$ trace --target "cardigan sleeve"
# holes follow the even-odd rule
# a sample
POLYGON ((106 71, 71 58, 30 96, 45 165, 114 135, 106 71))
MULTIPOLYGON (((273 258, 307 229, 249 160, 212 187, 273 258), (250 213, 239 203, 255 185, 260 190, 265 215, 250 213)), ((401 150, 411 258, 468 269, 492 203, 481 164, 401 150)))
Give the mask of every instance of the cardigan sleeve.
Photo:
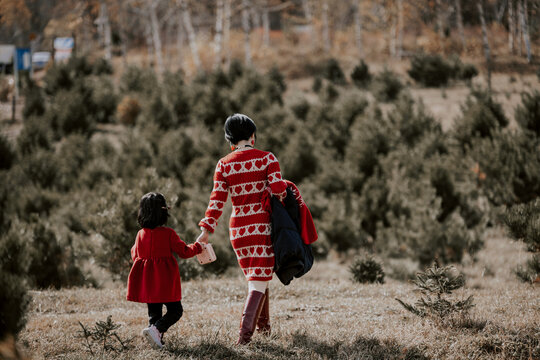
POLYGON ((137 249, 138 241, 140 233, 138 231, 136 238, 135 243, 131 249, 131 257, 134 262, 137 257, 137 249))
POLYGON ((183 242, 175 231, 171 229, 171 233, 170 240, 171 250, 177 254, 181 258, 186 258, 184 259, 190 258, 202 252, 202 248, 201 244, 197 242, 193 244, 187 245, 184 241, 183 242))
POLYGON ((278 161, 274 154, 270 153, 267 156, 268 158, 267 177, 269 185, 273 195, 277 197, 282 202, 286 196, 286 192, 287 186, 285 182, 282 178, 279 162, 278 161))
POLYGON ((223 174, 223 164, 220 160, 216 167, 213 180, 213 189, 210 198, 209 204, 205 213, 205 217, 200 221, 198 225, 205 228, 211 233, 213 233, 217 225, 219 217, 222 215, 223 209, 228 197, 228 186, 225 178, 223 174))

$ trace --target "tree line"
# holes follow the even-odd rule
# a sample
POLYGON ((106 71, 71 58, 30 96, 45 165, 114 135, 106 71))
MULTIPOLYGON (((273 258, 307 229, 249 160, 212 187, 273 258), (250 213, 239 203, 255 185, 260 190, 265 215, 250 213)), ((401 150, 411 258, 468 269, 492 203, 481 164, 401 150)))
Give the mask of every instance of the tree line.
POLYGON ((488 31, 491 25, 500 24, 508 35, 508 53, 527 56, 528 62, 532 60, 533 42, 539 35, 539 0, 487 0, 471 2, 460 0, 437 0, 433 1, 411 0, 350 0, 335 2, 327 0, 208 0, 201 1, 185 0, 87 0, 83 1, 67 0, 0 0, 0 41, 20 45, 31 45, 36 49, 49 49, 53 36, 74 36, 77 40, 77 51, 83 54, 100 50, 108 60, 115 55, 122 56, 125 62, 131 49, 146 48, 148 58, 159 74, 163 73, 174 58, 179 65, 189 59, 196 69, 228 66, 232 58, 231 51, 232 47, 243 47, 245 65, 251 64, 254 51, 274 47, 285 37, 319 54, 331 54, 337 51, 342 37, 337 33, 344 32, 360 58, 366 54, 365 41, 368 34, 378 33, 383 36, 385 53, 398 59, 423 47, 421 39, 414 44, 404 45, 404 34, 409 33, 420 39, 428 33, 436 33, 436 49, 440 52, 465 52, 470 38, 467 28, 481 25, 484 49, 489 48, 488 31), (201 58, 209 50, 213 52, 205 63, 201 58), (450 38, 458 41, 456 46, 449 46, 450 38), (242 45, 232 39, 233 35, 241 39, 242 45), (256 42, 258 49, 251 49, 256 42))

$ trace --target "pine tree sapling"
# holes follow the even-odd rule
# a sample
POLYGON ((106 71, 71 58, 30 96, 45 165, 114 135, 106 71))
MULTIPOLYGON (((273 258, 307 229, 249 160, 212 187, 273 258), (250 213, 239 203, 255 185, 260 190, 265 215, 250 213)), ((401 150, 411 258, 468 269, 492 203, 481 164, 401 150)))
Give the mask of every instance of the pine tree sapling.
POLYGON ((522 95, 522 104, 517 106, 515 113, 516 121, 524 131, 531 132, 535 136, 540 138, 540 93, 536 90, 531 93, 524 92, 522 95))
POLYGON ((397 74, 386 68, 381 73, 377 74, 372 84, 372 90, 373 94, 377 100, 384 102, 390 102, 396 99, 404 86, 397 74))
POLYGON ((349 268, 350 273, 351 272, 353 281, 361 283, 378 283, 383 284, 384 280, 385 274, 381 265, 371 256, 360 258, 356 258, 349 268))
POLYGON ((465 279, 463 274, 459 274, 456 268, 452 266, 448 266, 440 267, 437 261, 424 272, 419 272, 413 282, 423 294, 414 305, 406 303, 399 299, 395 298, 405 309, 421 317, 428 317, 440 322, 444 322, 450 320, 457 315, 468 315, 469 310, 474 306, 472 295, 462 300, 455 300, 451 298, 453 291, 462 288, 465 284, 465 279))
POLYGON ((515 271, 516 274, 522 281, 531 283, 540 282, 540 198, 537 198, 529 203, 516 205, 506 210, 503 219, 509 231, 511 237, 517 240, 523 241, 527 246, 527 250, 535 254, 524 266, 519 266, 515 271))
POLYGON ((94 356, 96 354, 94 351, 94 346, 101 350, 100 353, 102 355, 106 352, 110 352, 119 353, 130 349, 133 338, 127 339, 122 339, 118 334, 116 330, 121 327, 121 325, 112 321, 112 317, 110 314, 105 321, 97 321, 92 329, 87 328, 80 321, 79 324, 82 329, 78 337, 85 340, 85 345, 90 353, 94 356))
POLYGON ((352 80, 354 84, 355 85, 360 88, 365 88, 370 83, 371 79, 371 74, 369 73, 369 69, 367 64, 362 59, 361 62, 357 65, 355 67, 350 75, 352 80))

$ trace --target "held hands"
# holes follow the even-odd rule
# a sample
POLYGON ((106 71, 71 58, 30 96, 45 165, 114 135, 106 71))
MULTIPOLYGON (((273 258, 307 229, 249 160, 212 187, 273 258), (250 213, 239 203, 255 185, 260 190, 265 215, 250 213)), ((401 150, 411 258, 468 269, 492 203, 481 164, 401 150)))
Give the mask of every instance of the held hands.
POLYGON ((201 233, 197 239, 196 242, 200 242, 203 247, 204 248, 206 244, 208 244, 209 233, 206 229, 202 228, 201 231, 201 233))

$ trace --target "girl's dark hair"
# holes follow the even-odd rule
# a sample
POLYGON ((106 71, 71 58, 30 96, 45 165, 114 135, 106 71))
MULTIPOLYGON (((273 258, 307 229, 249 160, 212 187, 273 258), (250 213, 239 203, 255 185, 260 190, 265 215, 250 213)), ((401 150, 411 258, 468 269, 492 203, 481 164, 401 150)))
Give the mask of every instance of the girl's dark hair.
POLYGON ((138 222, 141 227, 153 229, 163 225, 167 222, 169 216, 168 209, 164 196, 159 193, 151 192, 144 195, 140 200, 138 214, 138 222))
POLYGON ((245 115, 236 113, 228 117, 225 123, 224 128, 225 134, 225 138, 228 142, 232 144, 236 144, 242 140, 248 140, 256 131, 256 126, 252 119, 245 115))

